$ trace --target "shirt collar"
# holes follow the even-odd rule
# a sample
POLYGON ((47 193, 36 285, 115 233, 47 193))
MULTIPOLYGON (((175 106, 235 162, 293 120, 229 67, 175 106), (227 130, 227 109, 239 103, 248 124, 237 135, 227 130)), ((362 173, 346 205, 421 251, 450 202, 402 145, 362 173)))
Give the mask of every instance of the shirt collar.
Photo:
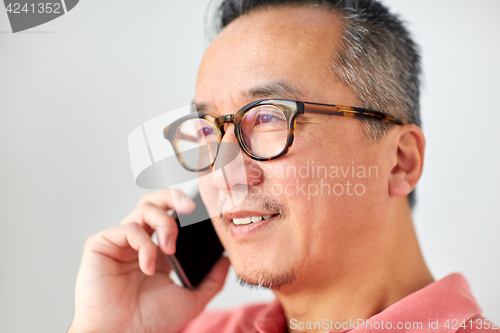
MULTIPOLYGON (((461 274, 453 273, 405 297, 369 319, 365 323, 350 331, 352 333, 361 333, 373 331, 369 324, 380 325, 382 321, 386 324, 390 322, 393 330, 410 333, 419 333, 429 329, 429 324, 437 322, 437 330, 434 325, 431 331, 435 333, 444 332, 452 332, 445 326, 447 319, 449 325, 453 326, 452 320, 456 319, 458 323, 457 327, 462 323, 481 313, 481 309, 472 294, 465 278, 461 274), (412 323, 412 328, 398 329, 394 326, 400 323, 412 323), (422 322, 422 327, 413 325, 418 322, 422 322)), ((283 309, 279 301, 275 300, 266 307, 256 318, 253 324, 256 331, 260 333, 283 333, 287 324, 283 309)), ((382 330, 380 326, 376 331, 391 331, 391 329, 382 330)))
POLYGON ((257 332, 262 333, 284 333, 286 325, 286 319, 280 302, 276 299, 265 308, 257 317, 254 322, 254 326, 257 332))
MULTIPOLYGON (((386 323, 390 321, 393 326, 399 323, 412 323, 411 328, 397 329, 398 331, 410 333, 420 333, 426 330, 431 330, 435 333, 444 332, 453 332, 448 328, 454 325, 457 321, 451 322, 456 319, 459 323, 454 327, 459 327, 462 322, 468 320, 482 312, 471 292, 468 283, 461 274, 453 273, 438 281, 434 282, 402 299, 369 319, 368 322, 381 324, 382 320, 386 323), (413 323, 422 323, 421 327, 413 325, 413 323), (437 326, 429 327, 429 325, 437 322, 437 326), (447 320, 449 327, 444 327, 447 320)), ((366 323, 351 331, 353 333, 360 333, 374 330, 366 323)))

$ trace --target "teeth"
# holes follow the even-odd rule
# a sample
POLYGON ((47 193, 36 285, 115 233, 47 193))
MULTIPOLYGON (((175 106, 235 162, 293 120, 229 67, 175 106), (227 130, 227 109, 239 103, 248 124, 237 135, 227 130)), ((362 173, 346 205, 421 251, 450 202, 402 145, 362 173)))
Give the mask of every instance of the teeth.
POLYGON ((252 217, 248 217, 244 218, 234 218, 233 221, 234 224, 239 225, 248 224, 252 222, 252 217))
POLYGON ((265 215, 263 216, 257 216, 241 218, 235 218, 233 219, 233 223, 237 225, 241 225, 248 224, 254 222, 258 222, 262 220, 266 220, 270 218, 273 215, 265 215))
POLYGON ((254 216, 256 217, 252 217, 251 220, 253 222, 258 222, 262 220, 262 217, 260 216, 254 216))

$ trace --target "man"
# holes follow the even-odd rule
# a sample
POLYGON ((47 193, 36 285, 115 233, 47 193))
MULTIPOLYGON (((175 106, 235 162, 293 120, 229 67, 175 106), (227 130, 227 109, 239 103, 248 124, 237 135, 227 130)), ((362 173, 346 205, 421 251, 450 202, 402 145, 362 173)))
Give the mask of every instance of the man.
MULTIPOLYGON (((174 206, 171 191, 161 191, 146 195, 120 225, 93 236, 86 243, 76 288, 75 317, 69 332, 297 332, 406 330, 411 331, 498 331, 497 327, 483 317, 463 277, 457 273, 435 282, 422 257, 412 223, 413 191, 422 173, 425 142, 419 123, 419 55, 401 22, 376 1, 290 1, 282 0, 238 1, 228 0, 221 4, 215 24, 221 30, 207 49, 199 71, 195 95, 198 112, 215 117, 238 113, 204 134, 206 138, 219 130, 216 140, 240 145, 244 151, 244 168, 225 167, 232 176, 229 181, 216 172, 200 179, 200 192, 229 258, 222 258, 197 290, 191 291, 173 284, 169 277, 170 268, 162 254, 174 254, 177 231, 175 221, 165 212, 174 206), (277 300, 269 305, 248 306, 225 312, 200 314, 207 303, 222 287, 230 261, 243 283, 271 288, 277 300), (228 191, 236 197, 243 192, 246 196, 241 204, 231 208, 228 191), (159 250, 150 239, 154 229, 158 234, 159 250), (263 98, 265 102, 247 105, 263 98)), ((186 213, 195 209, 190 199, 186 195, 182 204, 175 207, 178 212, 186 213)))

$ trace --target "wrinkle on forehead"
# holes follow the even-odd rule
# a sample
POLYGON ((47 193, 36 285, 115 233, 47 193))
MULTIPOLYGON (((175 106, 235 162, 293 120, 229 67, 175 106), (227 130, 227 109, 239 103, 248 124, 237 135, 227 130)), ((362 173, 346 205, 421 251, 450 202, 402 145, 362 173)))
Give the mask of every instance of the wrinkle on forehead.
POLYGON ((273 95, 271 86, 268 92, 251 93, 251 89, 281 81, 288 82, 301 94, 288 94, 291 98, 284 98, 299 100, 298 95, 310 101, 327 102, 318 98, 319 94, 313 93, 320 89, 337 90, 332 86, 336 78, 331 72, 331 64, 343 31, 343 22, 333 13, 320 7, 272 7, 254 11, 231 22, 210 44, 203 59, 198 76, 196 92, 196 101, 215 107, 224 106, 226 110, 218 108, 222 113, 239 108, 255 99, 254 97, 272 98, 287 95, 279 91, 273 95))
POLYGON ((329 51, 326 56, 330 58, 333 52, 338 46, 343 33, 344 23, 343 18, 333 10, 325 7, 295 6, 284 6, 280 7, 269 7, 256 10, 241 16, 230 23, 212 42, 207 51, 212 47, 228 46, 229 53, 232 45, 227 44, 227 40, 238 41, 239 49, 247 51, 269 47, 284 52, 289 52, 294 54, 311 52, 318 56, 319 51, 329 51))

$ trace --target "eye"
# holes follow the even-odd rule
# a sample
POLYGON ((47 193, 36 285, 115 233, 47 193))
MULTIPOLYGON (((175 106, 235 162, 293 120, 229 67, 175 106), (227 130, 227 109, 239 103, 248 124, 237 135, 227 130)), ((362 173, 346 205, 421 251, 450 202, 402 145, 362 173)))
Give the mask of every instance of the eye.
POLYGON ((207 126, 203 126, 205 127, 201 127, 197 132, 198 139, 209 137, 216 134, 214 128, 207 126))
POLYGON ((215 129, 210 127, 203 127, 202 132, 203 130, 203 135, 207 136, 211 135, 215 133, 215 129))
POLYGON ((264 124, 275 123, 284 121, 283 115, 275 112, 271 112, 269 113, 262 113, 258 115, 257 116, 255 120, 255 125, 264 124))
POLYGON ((258 116, 256 120, 256 124, 262 124, 271 122, 273 120, 273 116, 270 114, 262 114, 258 116))

